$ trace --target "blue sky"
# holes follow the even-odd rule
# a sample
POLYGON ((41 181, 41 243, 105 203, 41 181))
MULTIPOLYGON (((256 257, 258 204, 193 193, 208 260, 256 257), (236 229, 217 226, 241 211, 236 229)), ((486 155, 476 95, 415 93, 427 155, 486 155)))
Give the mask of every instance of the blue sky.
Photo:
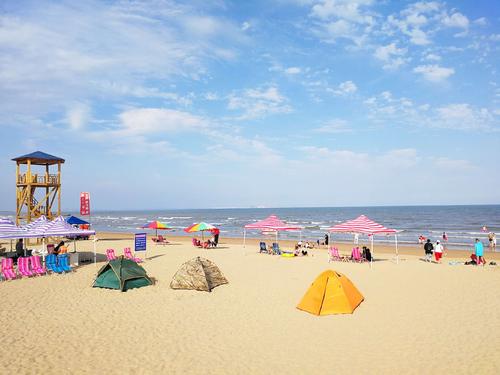
POLYGON ((15 207, 14 163, 9 159, 38 149, 67 159, 63 172, 63 209, 78 208, 79 191, 91 191, 93 209, 114 209, 376 205, 465 204, 500 203, 498 164, 500 160, 499 8, 494 1, 425 2, 360 0, 188 1, 6 1, 0 4, 0 209, 11 210, 15 207))

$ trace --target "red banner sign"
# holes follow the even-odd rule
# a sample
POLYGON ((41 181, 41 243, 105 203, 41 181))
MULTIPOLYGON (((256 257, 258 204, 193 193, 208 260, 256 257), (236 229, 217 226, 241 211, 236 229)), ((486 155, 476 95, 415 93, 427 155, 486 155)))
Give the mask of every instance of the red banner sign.
POLYGON ((80 215, 85 216, 91 215, 90 214, 90 194, 87 192, 82 192, 80 195, 80 215))

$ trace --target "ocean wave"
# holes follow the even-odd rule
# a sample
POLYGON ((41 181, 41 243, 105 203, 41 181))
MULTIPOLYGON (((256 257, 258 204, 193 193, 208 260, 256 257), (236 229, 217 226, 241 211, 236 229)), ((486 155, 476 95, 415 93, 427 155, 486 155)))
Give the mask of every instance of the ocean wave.
POLYGON ((192 219, 192 217, 188 216, 173 216, 171 217, 160 217, 158 218, 162 220, 166 220, 183 219, 192 219))

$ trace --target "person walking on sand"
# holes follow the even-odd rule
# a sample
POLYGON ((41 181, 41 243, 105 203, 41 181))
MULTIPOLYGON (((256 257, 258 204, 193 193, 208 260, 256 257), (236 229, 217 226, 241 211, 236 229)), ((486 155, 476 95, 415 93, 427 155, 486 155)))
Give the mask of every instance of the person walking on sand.
POLYGON ((475 240, 475 254, 477 257, 477 262, 478 266, 480 264, 484 265, 486 262, 484 258, 484 248, 482 243, 477 237, 475 240))
POLYGON ((434 248, 434 253, 436 262, 441 263, 441 260, 443 251, 443 247, 440 242, 439 240, 435 242, 437 243, 436 244, 434 248))
POLYGON ((431 239, 427 239, 427 241, 424 245, 425 257, 425 261, 430 262, 431 262, 432 258, 433 249, 434 249, 433 245, 430 240, 431 239))

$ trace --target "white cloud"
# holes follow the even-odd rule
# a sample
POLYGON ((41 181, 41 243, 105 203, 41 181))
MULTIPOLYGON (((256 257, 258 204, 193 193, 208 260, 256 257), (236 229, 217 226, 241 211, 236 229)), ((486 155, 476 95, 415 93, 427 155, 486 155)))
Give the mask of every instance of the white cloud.
POLYGON ((315 129, 316 132, 325 133, 335 134, 340 133, 347 133, 352 132, 352 130, 348 125, 347 121, 340 119, 334 119, 330 121, 319 127, 315 129))
POLYGON ((406 55, 407 49, 403 48, 397 48, 395 43, 392 43, 385 46, 380 46, 375 50, 374 55, 376 58, 384 62, 383 69, 397 69, 408 60, 402 56, 406 55))
POLYGON ((243 120, 257 118, 265 116, 270 114, 287 113, 291 112, 292 108, 287 103, 287 98, 280 94, 278 88, 274 86, 267 87, 269 88, 255 89, 247 89, 240 93, 234 93, 228 96, 228 109, 233 110, 240 110, 244 112, 236 119, 243 120))
POLYGON ((371 24, 374 21, 372 16, 366 13, 362 8, 372 4, 373 0, 322 0, 312 7, 311 14, 313 16, 324 20, 334 18, 338 18, 357 23, 371 24))
POLYGON ((487 19, 484 17, 480 17, 482 18, 479 18, 473 21, 474 24, 481 26, 486 26, 488 23, 487 19))
POLYGON ((66 120, 72 130, 80 130, 84 128, 90 118, 91 110, 89 105, 85 103, 76 103, 69 108, 67 112, 66 120))
POLYGON ((143 135, 159 133, 177 132, 199 130, 207 127, 207 120, 190 113, 176 110, 160 108, 138 108, 124 111, 119 115, 120 125, 119 134, 124 135, 143 135))
POLYGON ((246 31, 246 30, 250 29, 251 25, 249 22, 246 21, 242 23, 241 28, 242 31, 246 31))
POLYGON ((424 58, 429 61, 440 61, 441 59, 442 58, 438 55, 432 53, 428 53, 430 54, 427 54, 424 58))
POLYGON ((374 16, 370 10, 370 6, 373 4, 373 0, 319 0, 311 8, 310 16, 314 21, 313 32, 325 41, 333 43, 340 39, 348 40, 358 46, 362 45, 367 38, 375 22, 374 16))
POLYGON ((494 121, 492 113, 485 108, 473 108, 470 104, 464 103, 459 103, 457 104, 452 104, 440 107, 436 109, 437 116, 434 126, 462 130, 488 130, 492 129, 494 121))
POLYGON ((327 88, 327 91, 334 93, 335 95, 344 96, 350 95, 355 93, 357 91, 357 87, 355 83, 354 82, 349 80, 341 83, 335 88, 327 88))
POLYGON ((299 74, 301 73, 301 69, 298 67, 290 67, 286 69, 285 68, 285 73, 291 75, 299 74))
POLYGON ((466 29, 469 27, 469 21, 467 17, 462 14, 458 12, 455 13, 453 13, 450 17, 449 15, 445 15, 442 20, 443 25, 450 27, 466 29))
POLYGON ((437 65, 422 65, 414 68, 413 72, 421 74, 427 80, 431 82, 442 82, 455 73, 455 69, 451 68, 442 67, 437 65))
POLYGON ((208 92, 204 94, 204 96, 205 100, 210 101, 215 101, 219 99, 219 97, 217 93, 212 92, 208 92))
POLYGON ((238 25, 221 17, 204 15, 202 11, 172 2, 165 2, 160 5, 147 2, 70 2, 61 1, 54 3, 31 2, 27 12, 1 13, 0 18, 0 111, 23 116, 41 117, 60 111, 61 105, 68 108, 74 101, 91 103, 106 97, 109 102, 128 95, 137 96, 152 94, 154 98, 167 94, 158 82, 175 77, 198 80, 206 75, 205 66, 213 59, 234 59, 236 47, 247 42, 238 25), (138 95, 134 94, 135 88, 146 88, 138 95), (129 88, 128 92, 119 92, 121 87, 129 88), (38 93, 35 101, 32 93, 38 93), (157 83, 160 87, 150 87, 157 83))

